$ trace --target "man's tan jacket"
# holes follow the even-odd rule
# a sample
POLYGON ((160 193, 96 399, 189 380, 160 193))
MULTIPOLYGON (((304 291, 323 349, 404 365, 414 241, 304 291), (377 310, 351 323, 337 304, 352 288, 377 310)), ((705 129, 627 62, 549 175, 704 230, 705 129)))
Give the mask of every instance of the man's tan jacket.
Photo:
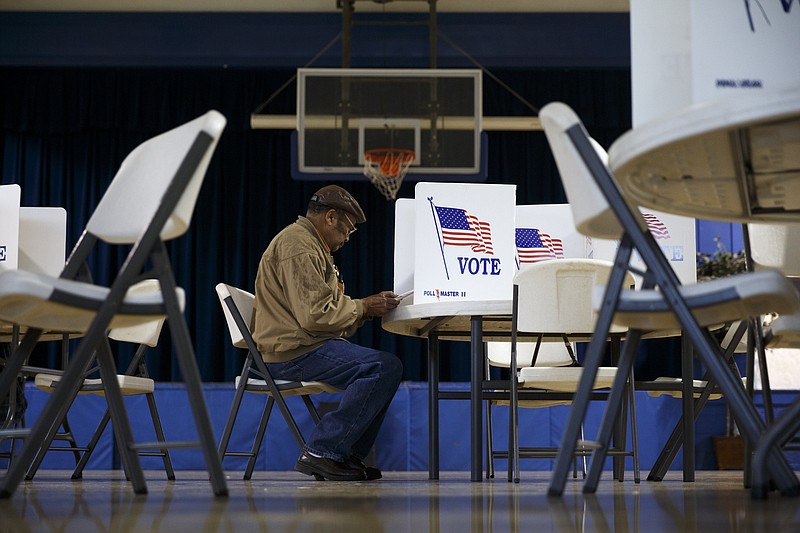
POLYGON ((310 220, 301 215, 296 222, 288 226, 273 239, 262 256, 255 281, 255 309, 253 321, 253 337, 265 361, 270 362, 284 362, 309 352, 327 340, 352 336, 365 320, 362 302, 345 295, 339 281, 332 257, 310 220))

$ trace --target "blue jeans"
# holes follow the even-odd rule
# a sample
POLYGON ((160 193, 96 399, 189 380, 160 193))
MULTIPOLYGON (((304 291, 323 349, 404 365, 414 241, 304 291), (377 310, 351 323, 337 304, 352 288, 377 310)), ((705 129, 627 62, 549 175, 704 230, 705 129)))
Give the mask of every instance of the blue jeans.
POLYGON ((361 460, 367 456, 374 443, 390 403, 396 392, 402 377, 402 362, 393 354, 364 347, 338 339, 329 341, 313 351, 284 363, 270 363, 268 367, 274 378, 297 381, 320 381, 344 390, 337 410, 325 414, 306 441, 305 451, 337 461, 344 461, 352 456, 361 460))

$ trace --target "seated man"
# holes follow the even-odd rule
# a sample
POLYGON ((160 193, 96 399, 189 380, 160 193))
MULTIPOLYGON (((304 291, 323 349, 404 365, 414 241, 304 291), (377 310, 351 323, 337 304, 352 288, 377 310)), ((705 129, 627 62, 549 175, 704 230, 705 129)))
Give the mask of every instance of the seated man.
POLYGON ((388 290, 358 300, 346 295, 331 253, 338 251, 356 230, 355 224, 366 222, 365 216, 357 201, 343 188, 329 184, 311 197, 306 214, 280 232, 271 242, 261 258, 255 284, 254 338, 274 378, 298 381, 321 381, 344 390, 337 410, 325 414, 312 432, 295 466, 299 472, 328 480, 380 479, 381 473, 377 468, 364 466, 363 461, 372 447, 389 405, 401 381, 402 365, 396 355, 352 344, 345 340, 369 319, 382 316, 398 305, 397 295, 388 290))

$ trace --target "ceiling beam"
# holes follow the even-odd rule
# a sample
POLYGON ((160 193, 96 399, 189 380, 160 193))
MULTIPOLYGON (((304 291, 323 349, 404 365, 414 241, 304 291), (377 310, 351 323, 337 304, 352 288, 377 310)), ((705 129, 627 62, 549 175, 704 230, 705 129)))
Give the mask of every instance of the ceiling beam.
MULTIPOLYGON (((313 12, 318 13, 339 11, 336 0, 227 0, 223 2, 216 0, 4 0, 0 5, 0 11, 98 12, 313 12)), ((438 0, 438 12, 492 12, 496 13, 509 12, 529 13, 544 12, 630 12, 629 0, 438 0)), ((386 2, 364 1, 358 3, 358 11, 382 13, 425 12, 429 9, 423 2, 397 0, 386 2)))

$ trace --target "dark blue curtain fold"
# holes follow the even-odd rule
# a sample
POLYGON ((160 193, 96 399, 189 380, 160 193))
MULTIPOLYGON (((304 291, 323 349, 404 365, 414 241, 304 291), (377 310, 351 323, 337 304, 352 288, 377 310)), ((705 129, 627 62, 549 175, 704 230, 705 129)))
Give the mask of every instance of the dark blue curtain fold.
MULTIPOLYGON (((293 70, 218 69, 12 68, 0 69, 0 183, 20 183, 24 206, 62 206, 68 211, 68 250, 73 246, 122 160, 138 143, 214 108, 225 114, 229 122, 210 166, 189 233, 168 244, 176 279, 187 292, 186 316, 204 381, 231 381, 240 369, 242 355, 231 347, 213 286, 222 281, 251 291, 259 258, 272 236, 303 212, 310 195, 325 183, 292 181, 290 174, 290 131, 250 129, 250 113, 295 75, 293 70)), ((623 70, 508 70, 493 73, 535 108, 557 99, 570 104, 582 117, 591 133, 606 147, 630 126, 630 72, 623 70)), ((369 220, 336 257, 350 294, 359 298, 392 287, 394 208, 367 181, 344 183, 362 204, 369 220)), ((565 197, 543 132, 489 132, 489 182, 516 184, 518 204, 564 202, 565 197)), ((425 343, 421 340, 387 334, 376 321, 362 328, 352 341, 397 353, 404 362, 406 380, 426 379, 425 343)), ((532 114, 529 107, 492 79, 484 76, 484 116, 532 114)), ((442 379, 458 381, 469 380, 469 363, 465 343, 446 343, 442 348, 442 379)), ((166 329, 162 341, 149 357, 151 372, 160 381, 181 380, 166 329)), ((107 284, 126 253, 102 247, 91 260, 96 281, 107 284)), ((291 84, 274 98, 263 112, 277 114, 295 114, 295 86, 291 84)), ((59 348, 42 346, 35 355, 37 364, 55 364, 59 348)), ((133 350, 121 346, 119 365, 125 366, 133 350)), ((405 183, 399 197, 413 197, 413 183, 405 183)))

